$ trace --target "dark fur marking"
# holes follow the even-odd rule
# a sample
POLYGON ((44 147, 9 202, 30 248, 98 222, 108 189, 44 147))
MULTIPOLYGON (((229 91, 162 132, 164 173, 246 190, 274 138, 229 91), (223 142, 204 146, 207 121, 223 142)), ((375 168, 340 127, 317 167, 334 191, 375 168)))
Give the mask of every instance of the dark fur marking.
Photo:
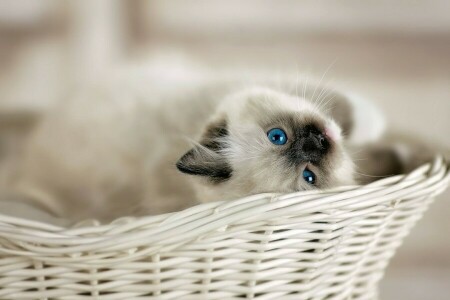
POLYGON ((344 136, 349 136, 352 132, 354 125, 353 114, 353 110, 352 106, 347 99, 342 96, 339 97, 339 93, 334 99, 333 107, 331 111, 331 116, 341 128, 344 136))
POLYGON ((205 176, 209 177, 211 181, 216 182, 221 182, 226 180, 230 178, 232 173, 231 166, 227 162, 218 160, 216 161, 199 161, 196 157, 195 151, 199 151, 195 149, 192 149, 183 155, 176 165, 179 171, 191 175, 205 176))
POLYGON ((202 138, 200 143, 204 146, 214 151, 216 151, 224 148, 224 146, 220 139, 228 135, 227 123, 225 119, 222 119, 209 125, 206 130, 202 138))
POLYGON ((208 177, 211 182, 218 183, 225 181, 230 178, 232 174, 232 170, 231 166, 220 152, 225 146, 221 140, 223 138, 228 135, 227 123, 225 119, 220 119, 220 120, 209 125, 206 130, 200 142, 201 145, 214 152, 210 152, 200 147, 196 147, 190 150, 180 158, 176 165, 179 171, 187 174, 208 177))
POLYGON ((284 152, 290 162, 295 165, 305 162, 311 162, 315 164, 319 164, 323 157, 327 154, 330 147, 330 143, 316 126, 312 125, 307 125, 301 128, 299 127, 293 127, 294 135, 294 140, 284 152))

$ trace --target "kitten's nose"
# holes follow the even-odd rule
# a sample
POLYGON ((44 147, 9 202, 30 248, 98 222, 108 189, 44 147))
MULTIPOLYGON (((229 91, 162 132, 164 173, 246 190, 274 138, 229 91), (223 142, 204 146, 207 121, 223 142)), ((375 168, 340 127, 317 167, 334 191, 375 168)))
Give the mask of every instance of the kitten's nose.
POLYGON ((319 160, 327 151, 329 147, 329 143, 325 135, 319 130, 314 126, 309 125, 304 128, 302 133, 301 140, 301 150, 303 155, 306 159, 313 160, 319 160))

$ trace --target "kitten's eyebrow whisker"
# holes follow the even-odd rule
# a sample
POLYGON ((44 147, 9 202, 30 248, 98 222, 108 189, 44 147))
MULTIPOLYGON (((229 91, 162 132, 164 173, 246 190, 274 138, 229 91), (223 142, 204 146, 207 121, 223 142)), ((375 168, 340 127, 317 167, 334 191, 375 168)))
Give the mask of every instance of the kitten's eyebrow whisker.
POLYGON ((327 92, 323 95, 321 97, 321 94, 319 94, 317 102, 318 102, 318 108, 321 109, 325 108, 325 106, 323 104, 324 100, 325 102, 326 97, 328 97, 330 93, 330 92, 331 91, 327 92), (322 97, 323 96, 323 99, 322 97))
MULTIPOLYGON (((324 87, 323 91, 325 91, 322 96, 319 94, 318 98, 322 100, 320 100, 321 109, 326 109, 326 108, 329 103, 336 95, 335 91, 332 89, 331 88, 327 89, 324 87), (326 102, 326 99, 331 95, 333 96, 328 100, 326 102)), ((327 83, 328 85, 328 82, 327 83)))
POLYGON ((304 82, 303 87, 303 99, 306 99, 306 93, 309 77, 310 76, 307 76, 304 82))
POLYGON ((312 98, 311 96, 312 101, 314 101, 314 97, 316 93, 318 87, 319 87, 323 80, 326 75, 333 65, 336 63, 337 59, 337 57, 327 68, 321 78, 319 82, 316 86, 313 93, 312 98))
MULTIPOLYGON (((331 102, 335 97, 335 95, 332 96, 332 97, 327 100, 326 101, 323 105, 323 109, 325 110, 325 108, 328 112, 330 109, 331 108, 327 108, 327 105, 331 103, 331 102)), ((334 106, 331 106, 332 109, 334 106)), ((325 102, 326 97, 324 100, 325 102)))
POLYGON ((324 83, 321 91, 317 97, 317 102, 319 103, 319 107, 321 110, 322 106, 322 103, 327 96, 332 92, 331 89, 327 89, 326 86, 328 83, 328 81, 325 85, 324 83))

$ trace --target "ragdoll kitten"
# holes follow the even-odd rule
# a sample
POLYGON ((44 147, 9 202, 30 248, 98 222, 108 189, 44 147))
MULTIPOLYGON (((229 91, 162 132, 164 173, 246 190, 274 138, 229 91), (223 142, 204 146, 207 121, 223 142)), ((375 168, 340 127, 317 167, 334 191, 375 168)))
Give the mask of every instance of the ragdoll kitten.
POLYGON ((230 76, 197 71, 175 72, 150 68, 145 71, 121 71, 119 76, 81 92, 72 99, 62 102, 43 118, 30 140, 16 184, 16 189, 26 196, 27 201, 39 206, 53 215, 75 221, 90 218, 109 221, 122 216, 156 214, 179 210, 200 202, 232 199, 258 193, 273 192, 285 193, 355 184, 354 167, 347 143, 356 144, 375 140, 383 131, 383 121, 377 110, 369 103, 313 83, 299 82, 294 78, 274 80, 264 76, 252 76, 250 81, 237 74, 230 76))

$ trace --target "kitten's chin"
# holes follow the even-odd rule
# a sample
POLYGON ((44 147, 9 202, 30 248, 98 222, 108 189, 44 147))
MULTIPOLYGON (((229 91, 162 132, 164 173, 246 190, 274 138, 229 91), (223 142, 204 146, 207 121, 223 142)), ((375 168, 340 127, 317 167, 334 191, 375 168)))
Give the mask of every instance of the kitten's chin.
POLYGON ((341 167, 338 169, 336 169, 335 177, 335 181, 332 187, 336 187, 349 185, 353 185, 357 184, 357 183, 355 179, 355 170, 354 163, 350 160, 346 161, 343 161, 341 167))
POLYGON ((352 174, 348 180, 345 180, 336 185, 335 187, 344 186, 352 185, 356 185, 357 183, 355 179, 354 180, 354 175, 352 174))
POLYGON ((341 129, 334 123, 330 125, 325 127, 324 133, 327 138, 328 138, 333 142, 339 142, 342 140, 341 129))

